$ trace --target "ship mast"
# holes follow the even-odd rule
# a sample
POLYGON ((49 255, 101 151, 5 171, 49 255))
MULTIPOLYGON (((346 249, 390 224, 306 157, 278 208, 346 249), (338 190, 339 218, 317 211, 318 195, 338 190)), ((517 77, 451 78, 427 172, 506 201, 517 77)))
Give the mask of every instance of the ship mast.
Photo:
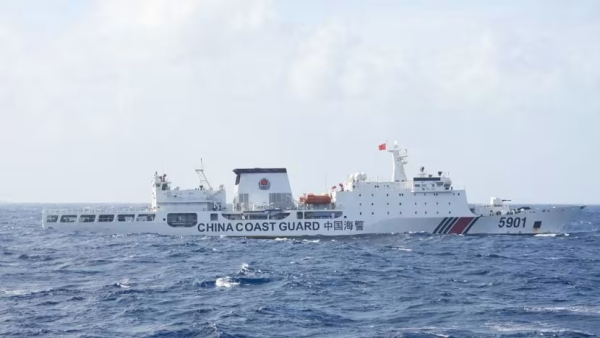
POLYGON ((405 174, 404 164, 406 164, 407 152, 405 148, 402 152, 398 145, 396 140, 394 144, 393 148, 388 150, 388 152, 392 153, 393 163, 392 178, 392 182, 407 182, 406 172, 405 174))
POLYGON ((197 172, 200 180, 200 185, 201 189, 206 186, 210 190, 212 190, 212 188, 204 172, 203 163, 201 158, 200 165, 200 167, 194 170, 197 172))

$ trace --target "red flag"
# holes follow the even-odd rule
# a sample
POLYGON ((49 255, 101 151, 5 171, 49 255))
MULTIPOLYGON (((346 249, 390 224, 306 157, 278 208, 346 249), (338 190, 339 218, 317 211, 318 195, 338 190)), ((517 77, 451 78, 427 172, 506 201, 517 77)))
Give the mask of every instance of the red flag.
POLYGON ((380 144, 379 146, 379 150, 386 150, 386 144, 384 143, 385 144, 380 144))

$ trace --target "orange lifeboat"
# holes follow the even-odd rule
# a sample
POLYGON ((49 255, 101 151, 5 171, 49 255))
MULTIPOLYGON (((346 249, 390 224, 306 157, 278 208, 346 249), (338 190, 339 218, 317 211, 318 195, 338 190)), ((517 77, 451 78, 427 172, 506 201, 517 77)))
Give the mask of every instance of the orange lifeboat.
POLYGON ((310 204, 330 204, 331 202, 331 196, 326 194, 320 195, 309 194, 305 196, 301 196, 299 199, 301 203, 310 204))

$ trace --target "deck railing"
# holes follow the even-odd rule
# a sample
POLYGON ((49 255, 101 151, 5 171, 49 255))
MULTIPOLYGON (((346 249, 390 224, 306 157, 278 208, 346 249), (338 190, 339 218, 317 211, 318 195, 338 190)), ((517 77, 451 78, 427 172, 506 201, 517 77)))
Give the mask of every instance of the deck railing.
POLYGON ((86 208, 64 208, 46 209, 42 212, 47 215, 83 214, 115 214, 138 213, 146 213, 153 212, 151 208, 147 207, 123 207, 119 208, 109 207, 88 207, 86 208))

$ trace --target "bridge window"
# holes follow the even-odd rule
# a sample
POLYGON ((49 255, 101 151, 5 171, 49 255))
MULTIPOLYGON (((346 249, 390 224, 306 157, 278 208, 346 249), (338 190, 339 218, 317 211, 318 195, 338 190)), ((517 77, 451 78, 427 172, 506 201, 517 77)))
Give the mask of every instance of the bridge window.
POLYGON ((133 214, 121 214, 117 216, 117 220, 120 222, 133 222, 135 218, 135 215, 133 214))
POLYGON ((306 211, 304 217, 305 215, 305 219, 325 219, 338 218, 342 216, 342 212, 336 211, 337 212, 327 211, 306 211))
POLYGON ((60 222, 63 223, 67 223, 76 222, 77 218, 77 216, 75 215, 63 215, 62 217, 61 215, 60 222))
MULTIPOLYGON (((242 218, 241 214, 236 213, 234 214, 222 214, 223 217, 230 220, 241 220, 242 218)), ((165 221, 167 220, 163 218, 163 221, 165 221)))
POLYGON ((95 221, 96 216, 94 215, 81 215, 80 218, 80 222, 84 223, 93 222, 95 221))
POLYGON ((197 213, 169 213, 167 216, 167 224, 172 227, 192 227, 196 225, 197 221, 197 213))
POLYGON ((267 214, 247 214, 242 216, 242 219, 249 220, 257 220, 263 219, 261 220, 267 219, 269 218, 267 214))
POLYGON ((48 215, 46 221, 46 222, 50 223, 54 223, 58 221, 58 216, 56 215, 48 215))
POLYGON ((303 212, 297 212, 297 219, 303 219, 303 212))
POLYGON ((273 215, 269 215, 269 219, 275 219, 279 220, 287 218, 290 214, 291 213, 285 213, 281 212, 273 215))
POLYGON ((114 220, 114 215, 110 214, 106 214, 108 215, 99 215, 99 222, 113 222, 114 220))
POLYGON ((139 214, 136 219, 136 221, 154 221, 155 217, 155 214, 139 214))
POLYGON ((218 219, 218 214, 211 214, 210 217, 211 221, 217 221, 218 219))

